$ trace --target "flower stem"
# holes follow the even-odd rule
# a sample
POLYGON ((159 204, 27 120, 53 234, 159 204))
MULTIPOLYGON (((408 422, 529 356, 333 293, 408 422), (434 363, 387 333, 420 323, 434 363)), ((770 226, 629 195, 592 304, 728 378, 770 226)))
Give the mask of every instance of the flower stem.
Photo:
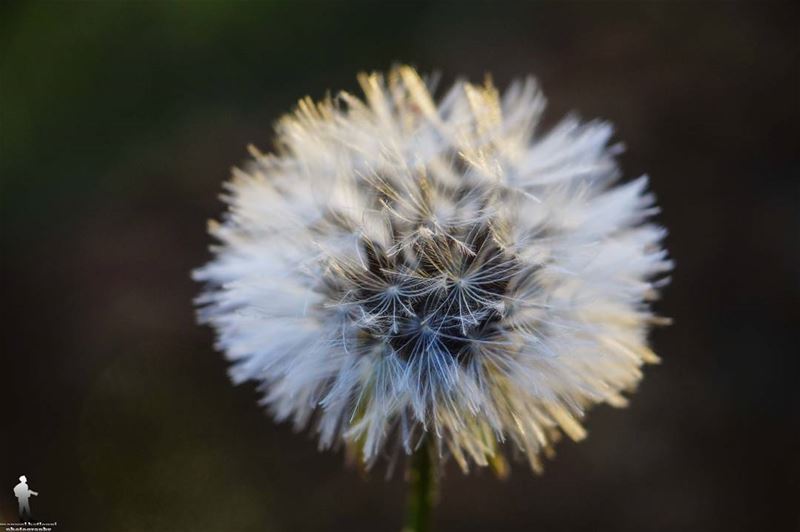
POLYGON ((436 488, 436 481, 434 467, 433 446, 427 440, 420 445, 411 458, 409 473, 409 486, 407 504, 407 521, 403 532, 430 532, 432 508, 434 503, 436 488))

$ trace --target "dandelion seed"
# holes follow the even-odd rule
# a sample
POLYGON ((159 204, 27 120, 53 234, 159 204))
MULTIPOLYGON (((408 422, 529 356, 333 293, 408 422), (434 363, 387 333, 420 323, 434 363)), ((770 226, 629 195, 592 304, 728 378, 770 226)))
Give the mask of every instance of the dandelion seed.
POLYGON ((218 241, 213 260, 193 274, 207 286, 198 302, 200 319, 216 328, 219 347, 231 362, 234 381, 255 380, 263 386, 264 402, 278 420, 291 419, 297 428, 313 427, 323 448, 347 445, 370 467, 381 456, 412 452, 425 436, 443 459, 454 458, 463 469, 499 463, 505 450, 524 455, 535 470, 561 433, 580 440, 586 433, 580 423, 586 409, 601 402, 620 407, 641 378, 641 365, 658 360, 646 346, 647 329, 658 320, 647 307, 672 264, 660 246, 664 231, 646 220, 656 211, 645 177, 617 186, 619 145, 609 145, 611 125, 599 121, 582 124, 572 116, 547 133, 536 129, 545 102, 533 79, 515 83, 501 96, 489 81, 481 87, 458 81, 437 104, 413 68, 399 67, 387 75, 360 75, 365 101, 346 93, 316 104, 306 99, 278 124, 275 155, 250 150, 254 158, 226 186, 227 214, 209 230, 218 241))

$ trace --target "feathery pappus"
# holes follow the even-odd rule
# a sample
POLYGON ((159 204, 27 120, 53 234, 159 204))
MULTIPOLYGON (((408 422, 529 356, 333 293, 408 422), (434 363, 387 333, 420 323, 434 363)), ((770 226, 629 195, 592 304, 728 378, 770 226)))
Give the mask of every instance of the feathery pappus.
POLYGON ((608 123, 568 117, 546 133, 536 129, 546 102, 533 78, 515 82, 502 94, 488 81, 480 86, 458 80, 437 102, 416 70, 402 65, 387 74, 359 75, 364 99, 344 92, 318 103, 306 98, 276 125, 275 153, 264 154, 251 147, 252 158, 225 186, 226 215, 209 230, 218 241, 212 260, 193 275, 207 287, 198 300, 200 319, 217 330, 217 346, 231 362, 232 380, 259 382, 265 404, 277 420, 291 420, 296 428, 314 427, 322 449, 344 444, 370 467, 381 455, 410 454, 424 437, 434 444, 441 457, 454 459, 464 469, 498 463, 506 450, 525 457, 538 472, 542 456, 563 433, 578 441, 586 435, 580 422, 587 408, 600 402, 620 407, 642 377, 641 366, 659 360, 646 344, 648 328, 661 320, 649 308, 672 265, 660 243, 666 231, 647 221, 657 210, 645 176, 619 185, 618 144, 611 144, 612 128, 608 123))

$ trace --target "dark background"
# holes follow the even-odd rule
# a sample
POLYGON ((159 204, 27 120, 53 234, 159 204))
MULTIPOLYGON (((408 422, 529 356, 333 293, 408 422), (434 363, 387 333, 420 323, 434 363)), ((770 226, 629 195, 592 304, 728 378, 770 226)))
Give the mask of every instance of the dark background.
POLYGON ((545 119, 550 125, 570 110, 613 121, 628 150, 622 161, 627 177, 650 173, 677 268, 658 310, 676 323, 653 333, 653 342, 664 363, 649 370, 628 410, 599 407, 588 416, 589 439, 579 444, 564 441, 540 478, 518 463, 506 482, 480 470, 467 477, 448 467, 435 520, 439 531, 800 530, 800 368, 797 348, 800 234, 798 9, 787 3, 658 2, 652 3, 242 3, 238 2, 16 3, 0 5, 0 217, 2 360, 0 367, 0 522, 17 518, 12 488, 22 472, 41 495, 31 501, 36 518, 59 521, 59 531, 399 531, 405 490, 401 476, 385 482, 382 466, 366 477, 344 466, 342 454, 318 453, 313 438, 276 425, 259 410, 253 386, 232 387, 209 330, 195 325, 191 298, 199 291, 188 272, 209 258, 205 221, 223 211, 217 196, 231 166, 244 160, 248 142, 269 150, 272 123, 307 93, 318 99, 328 90, 356 90, 355 72, 409 62, 426 71, 439 69, 447 83, 461 73, 478 82, 490 71, 501 88, 515 77, 534 72, 551 102, 545 119))

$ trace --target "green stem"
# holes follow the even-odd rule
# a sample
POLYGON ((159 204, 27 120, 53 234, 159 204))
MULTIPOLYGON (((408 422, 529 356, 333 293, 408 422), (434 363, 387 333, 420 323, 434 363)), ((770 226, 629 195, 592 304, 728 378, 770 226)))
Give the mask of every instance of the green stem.
POLYGON ((412 457, 410 463, 407 519, 404 532, 431 532, 431 517, 436 489, 436 481, 434 467, 433 446, 426 441, 421 444, 412 457))

